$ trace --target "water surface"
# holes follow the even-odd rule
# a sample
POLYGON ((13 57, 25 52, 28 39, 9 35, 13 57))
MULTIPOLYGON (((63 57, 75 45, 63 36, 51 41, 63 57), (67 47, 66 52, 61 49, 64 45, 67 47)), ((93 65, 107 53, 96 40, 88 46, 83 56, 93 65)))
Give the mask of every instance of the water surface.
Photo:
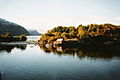
MULTIPOLYGON (((112 52, 107 50, 108 51, 103 50, 103 51, 96 50, 76 49, 75 48, 69 49, 58 48, 54 49, 48 49, 40 46, 36 44, 20 44, 18 45, 0 45, 0 65, 1 79, 6 80, 120 80, 120 56, 119 52, 115 51, 112 52)), ((28 40, 32 40, 31 36, 28 40)), ((40 37, 37 38, 33 40, 35 40, 39 38, 40 37)))

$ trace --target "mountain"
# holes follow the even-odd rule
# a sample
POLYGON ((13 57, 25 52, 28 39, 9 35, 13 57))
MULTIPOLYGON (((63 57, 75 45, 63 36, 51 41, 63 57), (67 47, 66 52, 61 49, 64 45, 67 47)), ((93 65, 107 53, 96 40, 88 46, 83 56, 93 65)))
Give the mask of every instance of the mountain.
POLYGON ((7 21, 7 20, 0 18, 0 34, 9 33, 10 33, 15 36, 17 36, 23 34, 29 35, 29 32, 23 27, 15 23, 7 21))
POLYGON ((30 35, 42 35, 36 30, 31 30, 29 29, 28 31, 30 35))

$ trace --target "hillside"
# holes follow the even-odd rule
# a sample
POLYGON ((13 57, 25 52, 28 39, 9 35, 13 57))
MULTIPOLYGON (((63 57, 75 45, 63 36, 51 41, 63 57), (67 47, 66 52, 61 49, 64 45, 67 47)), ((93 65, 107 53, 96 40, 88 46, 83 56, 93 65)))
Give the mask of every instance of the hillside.
POLYGON ((28 30, 29 34, 32 35, 42 35, 36 30, 28 30))
POLYGON ((23 27, 15 23, 7 21, 8 20, 2 19, 0 17, 0 34, 10 33, 15 36, 23 34, 29 35, 29 32, 23 27))

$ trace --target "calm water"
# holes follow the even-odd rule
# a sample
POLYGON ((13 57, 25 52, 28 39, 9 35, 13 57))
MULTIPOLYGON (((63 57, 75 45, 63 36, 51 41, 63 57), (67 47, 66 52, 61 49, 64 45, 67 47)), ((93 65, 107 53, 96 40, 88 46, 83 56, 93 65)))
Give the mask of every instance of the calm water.
MULTIPOLYGON (((13 45, 0 45, 0 64, 1 80, 120 80, 120 56, 119 52, 115 51, 107 50, 97 50, 87 49, 89 50, 83 49, 77 49, 73 48, 69 49, 64 49, 60 47, 59 47, 55 49, 48 49, 40 46, 36 44, 30 44, 26 45, 26 44, 19 45, 15 45, 11 44, 13 45)), ((34 40, 39 38, 37 37, 35 38, 34 36, 34 40)), ((33 38, 31 37, 29 37, 29 40, 33 38)))

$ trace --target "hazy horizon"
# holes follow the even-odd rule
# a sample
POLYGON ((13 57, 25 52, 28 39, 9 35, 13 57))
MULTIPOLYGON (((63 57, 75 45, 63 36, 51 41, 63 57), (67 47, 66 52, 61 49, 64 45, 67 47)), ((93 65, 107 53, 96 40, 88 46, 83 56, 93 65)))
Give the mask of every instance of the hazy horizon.
POLYGON ((120 13, 119 9, 120 7, 119 5, 120 1, 118 0, 18 0, 0 0, 0 18, 2 18, 12 22, 14 22, 25 27, 27 29, 35 29, 40 32, 45 32, 49 29, 59 26, 73 26, 77 27, 80 24, 86 25, 89 24, 99 24, 110 23, 118 25, 120 25, 120 13))

